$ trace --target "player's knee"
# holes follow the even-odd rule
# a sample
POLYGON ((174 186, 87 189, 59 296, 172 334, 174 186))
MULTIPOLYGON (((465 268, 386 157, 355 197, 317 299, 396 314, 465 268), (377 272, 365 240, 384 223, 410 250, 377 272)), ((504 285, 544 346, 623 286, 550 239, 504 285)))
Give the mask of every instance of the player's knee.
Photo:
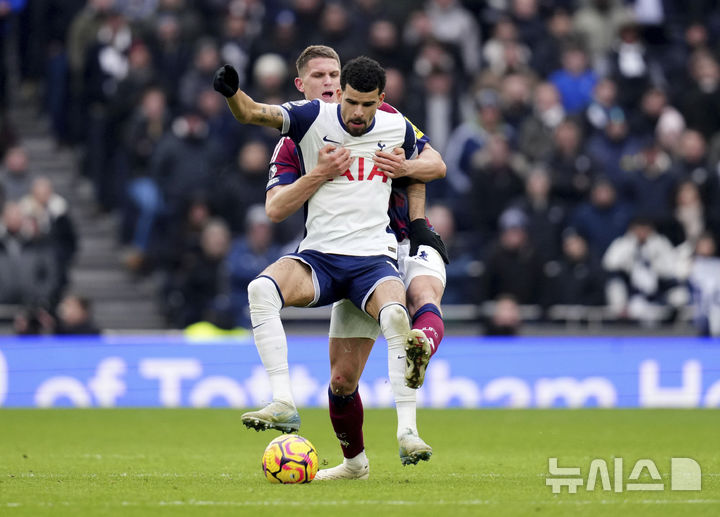
POLYGON ((380 311, 379 320, 384 333, 389 329, 400 330, 409 324, 408 314, 404 306, 398 303, 393 303, 383 307, 380 311))
POLYGON ((412 314, 419 308, 427 304, 432 304, 440 307, 442 292, 442 284, 434 278, 426 276, 414 278, 407 291, 408 311, 412 314))
POLYGON ((262 276, 254 279, 248 284, 248 299, 251 310, 255 310, 262 309, 279 311, 282 307, 282 298, 275 282, 268 277, 262 276))
POLYGON ((331 389, 333 394, 341 396, 351 395, 357 387, 358 383, 358 378, 341 375, 343 374, 333 375, 330 383, 331 389))

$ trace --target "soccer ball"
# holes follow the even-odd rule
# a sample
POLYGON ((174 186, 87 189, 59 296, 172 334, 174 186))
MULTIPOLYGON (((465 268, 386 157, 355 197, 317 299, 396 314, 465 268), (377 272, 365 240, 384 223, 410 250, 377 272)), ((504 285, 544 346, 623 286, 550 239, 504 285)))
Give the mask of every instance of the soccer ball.
POLYGON ((307 439, 295 434, 285 434, 271 441, 263 453, 262 464, 264 475, 271 483, 293 484, 298 483, 308 483, 313 480, 318 470, 318 457, 316 449, 307 439))

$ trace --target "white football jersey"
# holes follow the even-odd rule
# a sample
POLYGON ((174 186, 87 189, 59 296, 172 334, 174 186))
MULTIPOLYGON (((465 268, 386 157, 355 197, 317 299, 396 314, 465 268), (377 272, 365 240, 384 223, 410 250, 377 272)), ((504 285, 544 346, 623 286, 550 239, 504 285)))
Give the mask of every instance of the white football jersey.
POLYGON ((305 207, 305 235, 297 250, 315 250, 320 252, 356 256, 386 255, 397 258, 397 241, 389 226, 388 208, 392 180, 374 166, 374 152, 380 149, 390 152, 396 148, 404 148, 407 160, 417 155, 416 134, 411 124, 399 113, 391 113, 378 110, 369 128, 363 135, 355 137, 348 133, 342 120, 339 105, 313 100, 283 104, 284 123, 281 131, 295 142, 303 174, 316 166, 320 149, 329 144, 346 147, 354 159, 349 169, 343 174, 323 184, 309 199, 305 207))

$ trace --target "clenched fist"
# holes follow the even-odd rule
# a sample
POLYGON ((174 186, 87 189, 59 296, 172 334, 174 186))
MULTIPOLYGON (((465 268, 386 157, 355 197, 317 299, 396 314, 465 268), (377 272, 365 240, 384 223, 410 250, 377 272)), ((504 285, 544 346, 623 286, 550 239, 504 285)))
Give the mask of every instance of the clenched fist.
POLYGON ((237 72, 233 66, 228 64, 226 64, 218 69, 215 74, 213 81, 213 88, 227 98, 234 96, 239 87, 239 77, 237 72))

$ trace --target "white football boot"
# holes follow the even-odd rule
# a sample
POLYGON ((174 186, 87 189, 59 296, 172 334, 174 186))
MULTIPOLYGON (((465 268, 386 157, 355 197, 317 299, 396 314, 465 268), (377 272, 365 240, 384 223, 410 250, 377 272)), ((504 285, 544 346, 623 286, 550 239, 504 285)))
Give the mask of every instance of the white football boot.
POLYGON ((335 480, 367 480, 369 477, 369 462, 363 450, 358 456, 351 459, 345 458, 341 464, 331 468, 319 470, 314 479, 318 481, 335 480))
POLYGON ((403 465, 417 464, 420 460, 429 461, 432 454, 432 448, 421 439, 416 432, 408 428, 402 435, 398 437, 399 451, 400 458, 403 465))
POLYGON ((294 406, 282 401, 273 401, 262 409, 257 411, 245 413, 241 416, 242 423, 249 428, 253 428, 257 431, 272 429, 276 429, 287 434, 298 433, 301 421, 298 411, 294 406))
POLYGON ((424 332, 418 329, 412 329, 407 335, 405 347, 406 355, 405 382, 408 387, 415 389, 419 388, 423 385, 426 370, 431 354, 431 345, 424 332))

